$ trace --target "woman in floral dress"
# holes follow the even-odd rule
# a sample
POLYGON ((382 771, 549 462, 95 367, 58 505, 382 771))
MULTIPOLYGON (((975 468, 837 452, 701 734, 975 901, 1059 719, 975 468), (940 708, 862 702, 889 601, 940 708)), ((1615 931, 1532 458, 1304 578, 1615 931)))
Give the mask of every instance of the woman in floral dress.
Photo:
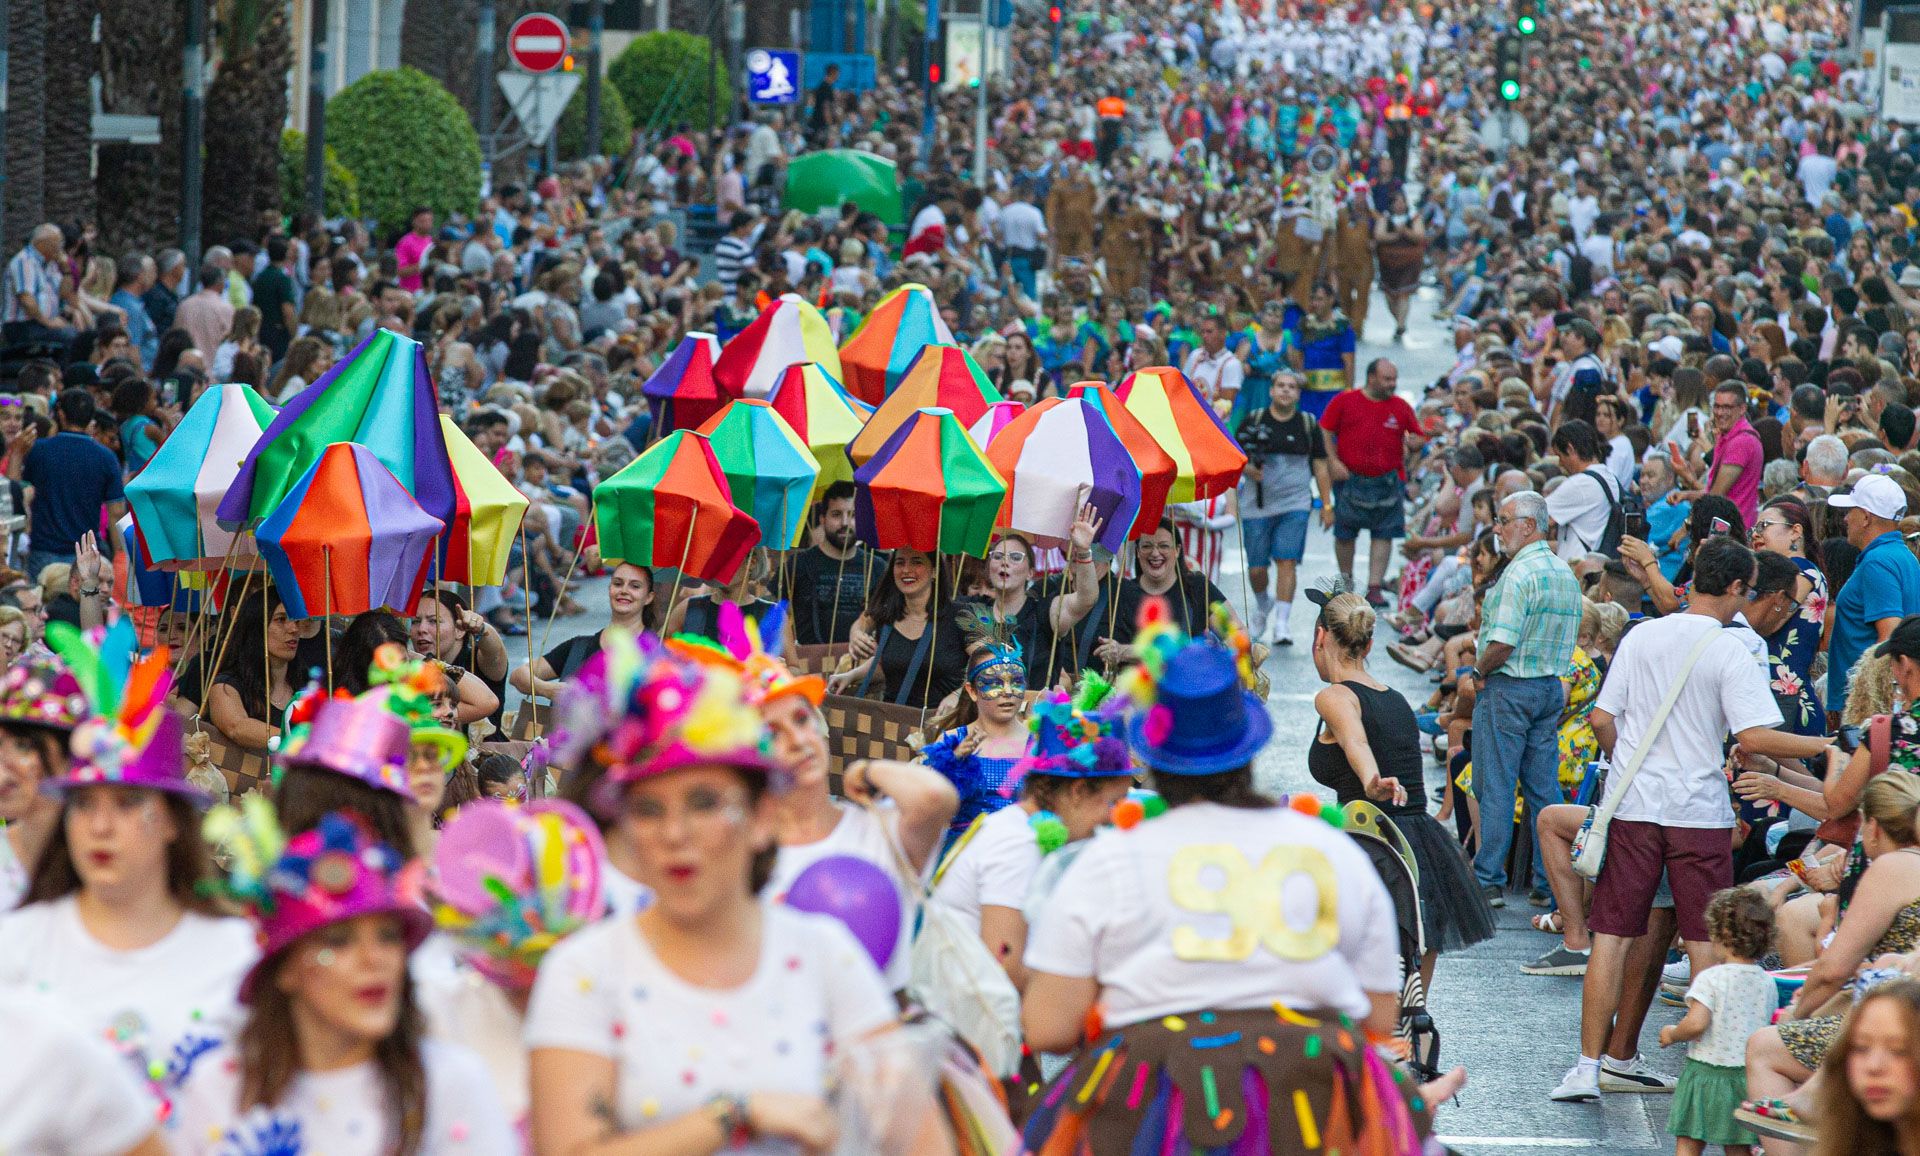
POLYGON ((1825 709, 1809 672, 1819 652, 1827 617, 1829 595, 1826 577, 1810 551, 1817 553, 1818 545, 1808 508, 1796 500, 1783 498, 1767 504, 1756 517, 1750 534, 1755 548, 1785 554, 1802 572, 1793 594, 1800 607, 1784 626, 1767 639, 1770 686, 1781 705, 1787 731, 1811 736, 1825 732, 1825 709))

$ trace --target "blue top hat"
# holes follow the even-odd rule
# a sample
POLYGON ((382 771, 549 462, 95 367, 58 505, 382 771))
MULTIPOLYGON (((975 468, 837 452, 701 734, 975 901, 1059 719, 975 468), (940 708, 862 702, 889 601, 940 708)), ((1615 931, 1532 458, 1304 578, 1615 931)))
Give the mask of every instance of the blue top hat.
POLYGON ((1138 757, 1156 773, 1190 776, 1215 775, 1248 765, 1272 734, 1272 722, 1259 698, 1244 688, 1235 654, 1215 642, 1194 640, 1170 655, 1154 682, 1152 703, 1130 715, 1127 731, 1129 744, 1138 757))

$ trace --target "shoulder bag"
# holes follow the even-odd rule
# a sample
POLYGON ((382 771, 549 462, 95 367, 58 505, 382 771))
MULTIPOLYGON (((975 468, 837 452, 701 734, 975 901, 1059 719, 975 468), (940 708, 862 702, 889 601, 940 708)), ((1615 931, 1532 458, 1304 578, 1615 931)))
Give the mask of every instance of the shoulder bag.
POLYGON ((1577 873, 1589 880, 1597 880, 1601 872, 1607 847, 1608 827, 1647 754, 1659 735, 1697 661, 1723 628, 1716 625, 1701 636, 1689 651, 1678 672, 1655 712, 1645 733, 1616 783, 1609 783, 1601 804, 1596 807, 1590 806, 1572 845, 1572 866, 1577 873))

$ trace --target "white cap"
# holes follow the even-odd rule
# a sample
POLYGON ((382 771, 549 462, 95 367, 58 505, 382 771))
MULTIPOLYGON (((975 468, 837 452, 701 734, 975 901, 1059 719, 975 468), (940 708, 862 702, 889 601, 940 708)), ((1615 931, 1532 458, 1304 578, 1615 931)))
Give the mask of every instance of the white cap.
POLYGON ((1897 520, 1905 515, 1907 508, 1906 494, 1893 479, 1883 474, 1867 474, 1854 483, 1849 492, 1831 495, 1828 499, 1829 508, 1861 508, 1876 517, 1888 520, 1897 520))
POLYGON ((1680 337, 1670 334, 1647 344, 1649 351, 1660 355, 1669 360, 1678 361, 1684 351, 1684 343, 1680 337))

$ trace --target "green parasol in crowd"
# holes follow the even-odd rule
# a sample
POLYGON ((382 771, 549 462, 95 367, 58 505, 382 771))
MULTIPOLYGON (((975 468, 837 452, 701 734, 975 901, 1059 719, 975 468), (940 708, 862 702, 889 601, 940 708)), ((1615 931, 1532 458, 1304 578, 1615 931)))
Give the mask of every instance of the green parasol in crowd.
POLYGON ((864 150, 836 149, 801 155, 789 164, 782 208, 810 213, 851 202, 876 215, 888 226, 903 226, 905 219, 894 162, 864 150))

